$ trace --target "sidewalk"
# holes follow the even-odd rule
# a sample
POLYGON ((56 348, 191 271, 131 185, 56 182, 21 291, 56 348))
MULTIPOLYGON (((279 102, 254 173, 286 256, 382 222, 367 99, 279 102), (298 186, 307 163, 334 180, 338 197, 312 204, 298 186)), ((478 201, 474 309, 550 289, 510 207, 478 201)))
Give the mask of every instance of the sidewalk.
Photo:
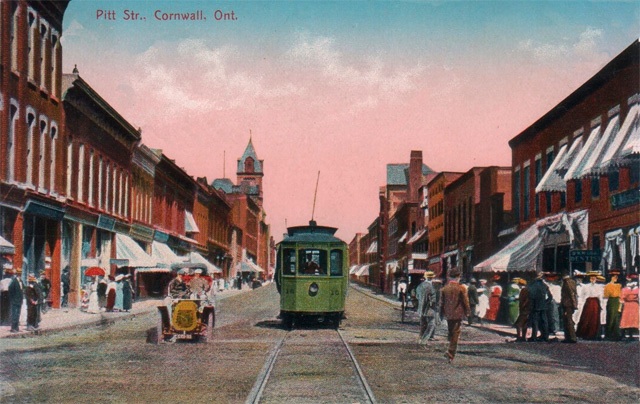
MULTIPOLYGON (((51 309, 46 313, 42 314, 39 329, 35 331, 27 331, 26 320, 26 316, 21 316, 20 321, 20 332, 11 334, 9 325, 4 326, 0 326, 0 338, 17 338, 34 335, 42 335, 52 332, 89 326, 94 326, 115 321, 132 318, 138 315, 145 314, 156 310, 156 307, 163 304, 163 299, 159 298, 151 298, 134 301, 130 312, 103 312, 94 314, 86 312, 76 308, 72 309, 67 308, 55 309, 51 309)), ((242 290, 232 289, 216 293, 216 300, 219 301, 231 296, 253 290, 244 286, 242 290)))

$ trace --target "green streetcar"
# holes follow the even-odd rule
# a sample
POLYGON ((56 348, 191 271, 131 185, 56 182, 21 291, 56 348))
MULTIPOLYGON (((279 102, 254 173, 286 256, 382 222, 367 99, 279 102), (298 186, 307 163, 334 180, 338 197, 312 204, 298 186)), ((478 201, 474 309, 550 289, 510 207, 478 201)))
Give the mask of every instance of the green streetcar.
POLYGON ((285 327, 290 328, 304 321, 313 320, 319 322, 330 321, 337 329, 344 314, 345 302, 348 286, 348 249, 346 243, 334 236, 337 228, 318 226, 312 219, 308 226, 289 227, 283 241, 278 244, 275 280, 280 297, 280 316, 285 327))

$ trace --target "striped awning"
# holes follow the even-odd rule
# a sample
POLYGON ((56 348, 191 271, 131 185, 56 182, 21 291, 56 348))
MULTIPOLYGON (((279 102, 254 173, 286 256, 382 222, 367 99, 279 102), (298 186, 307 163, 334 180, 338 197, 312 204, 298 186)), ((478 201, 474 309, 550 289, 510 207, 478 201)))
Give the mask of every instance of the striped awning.
POLYGON ((15 249, 14 245, 2 237, 0 235, 0 254, 13 254, 15 253, 15 249))

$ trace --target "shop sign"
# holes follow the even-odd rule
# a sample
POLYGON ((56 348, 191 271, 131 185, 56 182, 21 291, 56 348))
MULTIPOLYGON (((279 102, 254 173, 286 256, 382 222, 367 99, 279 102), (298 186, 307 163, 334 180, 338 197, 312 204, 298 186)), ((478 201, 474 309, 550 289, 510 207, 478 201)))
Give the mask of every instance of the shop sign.
POLYGON ((627 207, 640 204, 640 188, 637 188, 615 194, 610 196, 611 210, 617 210, 622 209, 627 207))
POLYGON ((601 250, 571 250, 570 253, 570 262, 574 263, 597 262, 601 260, 601 250))
POLYGON ((109 231, 113 231, 115 226, 116 220, 107 216, 101 214, 98 219, 97 226, 99 228, 109 231))
POLYGON ((168 242, 169 238, 169 234, 167 233, 162 232, 158 230, 156 230, 154 234, 154 240, 165 244, 168 242))
POLYGON ((62 220, 65 214, 65 208, 61 208, 56 206, 32 200, 28 200, 24 210, 25 213, 37 216, 45 217, 51 219, 58 221, 62 220))

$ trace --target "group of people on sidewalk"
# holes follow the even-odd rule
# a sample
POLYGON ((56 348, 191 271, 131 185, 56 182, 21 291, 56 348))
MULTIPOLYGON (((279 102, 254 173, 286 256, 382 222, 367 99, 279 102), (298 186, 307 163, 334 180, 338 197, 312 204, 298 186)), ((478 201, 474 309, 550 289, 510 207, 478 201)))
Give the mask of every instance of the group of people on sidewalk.
POLYGON ((48 311, 48 299, 51 287, 51 283, 43 273, 38 278, 33 274, 27 275, 27 283, 25 286, 19 272, 11 268, 4 271, 4 276, 0 283, 0 324, 10 326, 10 332, 15 333, 19 332, 20 319, 24 304, 26 303, 27 323, 27 331, 34 331, 39 329, 42 313, 48 311))
POLYGON ((81 310, 94 314, 102 312, 129 312, 132 307, 134 297, 134 293, 129 274, 119 274, 115 276, 110 275, 92 277, 92 280, 86 284, 83 290, 82 299, 81 310))
POLYGON ((611 278, 609 284, 603 285, 606 279, 600 273, 595 271, 584 274, 579 273, 573 278, 568 274, 563 275, 561 285, 556 274, 541 273, 530 283, 521 278, 513 278, 514 283, 518 288, 517 293, 513 295, 514 304, 517 304, 518 315, 514 323, 517 335, 516 341, 549 341, 549 337, 563 327, 566 336, 562 342, 573 343, 577 342, 578 338, 595 340, 604 339, 617 341, 628 335, 630 339, 639 326, 638 286, 636 275, 628 275, 625 288, 618 281, 620 272, 614 269, 608 273, 611 278), (576 282, 584 275, 589 279, 588 283, 576 282), (531 327, 531 337, 527 339, 527 332, 531 327))

